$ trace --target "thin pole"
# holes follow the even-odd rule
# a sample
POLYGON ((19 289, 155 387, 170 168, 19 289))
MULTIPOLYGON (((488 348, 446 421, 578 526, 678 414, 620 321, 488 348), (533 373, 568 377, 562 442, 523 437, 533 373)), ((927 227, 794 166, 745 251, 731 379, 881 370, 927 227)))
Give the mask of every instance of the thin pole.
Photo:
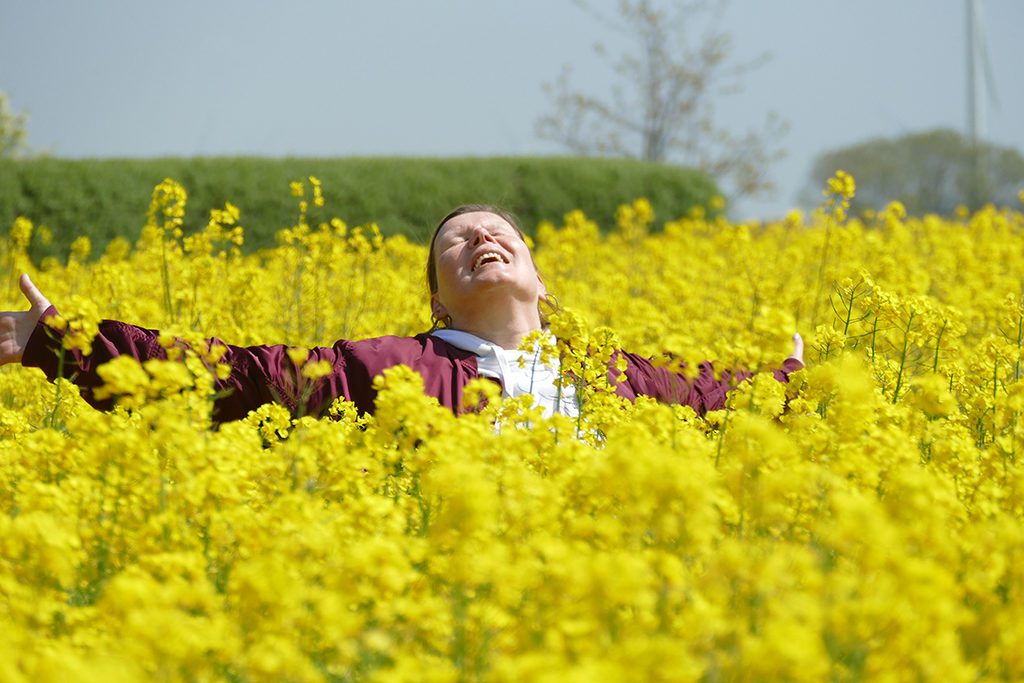
POLYGON ((981 91, 985 84, 983 72, 985 56, 983 51, 987 49, 983 42, 981 31, 979 0, 966 0, 967 94, 967 136, 970 148, 970 179, 967 199, 971 209, 978 209, 988 198, 987 177, 983 146, 986 133, 985 128, 984 96, 981 91))

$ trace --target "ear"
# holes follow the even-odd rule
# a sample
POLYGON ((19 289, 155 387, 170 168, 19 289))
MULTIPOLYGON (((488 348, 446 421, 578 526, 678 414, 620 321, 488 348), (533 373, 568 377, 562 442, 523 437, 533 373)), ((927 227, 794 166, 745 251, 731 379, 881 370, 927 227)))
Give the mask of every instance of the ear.
POLYGON ((449 315, 447 309, 440 301, 437 294, 433 294, 430 301, 432 314, 435 319, 442 320, 449 315))
POLYGON ((538 300, 545 300, 547 297, 547 293, 546 286, 542 278, 538 273, 537 277, 538 281, 538 300))

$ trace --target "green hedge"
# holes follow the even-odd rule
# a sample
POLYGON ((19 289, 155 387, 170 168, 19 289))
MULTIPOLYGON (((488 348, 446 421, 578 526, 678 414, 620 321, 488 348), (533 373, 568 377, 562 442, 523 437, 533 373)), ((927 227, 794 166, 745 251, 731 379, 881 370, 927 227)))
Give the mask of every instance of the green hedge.
POLYGON ((644 196, 651 200, 660 221, 684 215, 694 204, 706 205, 718 189, 704 174, 688 169, 629 160, 546 157, 458 158, 198 158, 84 160, 44 159, 0 161, 0 218, 8 227, 19 214, 50 228, 55 237, 51 246, 33 245, 34 255, 63 255, 76 235, 89 234, 97 251, 117 235, 134 241, 144 223, 153 186, 167 176, 181 182, 189 194, 186 233, 204 226, 211 208, 222 207, 227 200, 240 207, 249 249, 273 245, 276 231, 297 221, 297 200, 290 195, 289 182, 313 175, 321 180, 327 206, 310 217, 315 221, 337 216, 352 225, 377 222, 385 234, 402 233, 420 241, 428 236, 436 221, 456 205, 473 202, 495 203, 516 213, 528 233, 543 219, 558 221, 569 210, 580 207, 603 227, 611 226, 617 205, 644 196))

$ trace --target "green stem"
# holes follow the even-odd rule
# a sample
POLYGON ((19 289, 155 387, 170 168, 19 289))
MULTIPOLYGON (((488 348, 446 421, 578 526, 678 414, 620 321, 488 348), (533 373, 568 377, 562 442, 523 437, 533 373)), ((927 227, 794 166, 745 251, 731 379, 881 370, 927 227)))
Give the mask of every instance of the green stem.
POLYGON ((904 332, 904 338, 901 353, 899 369, 892 403, 894 404, 897 402, 903 378, 909 342, 909 333, 912 327, 912 323, 915 313, 911 310, 904 332))
POLYGON ((57 428, 59 412, 62 401, 62 383, 60 380, 64 378, 65 358, 65 350, 61 344, 58 355, 58 364, 57 379, 55 382, 55 399, 53 409, 49 417, 47 426, 53 429, 57 428))
POLYGON ((176 323, 171 297, 171 293, 169 267, 167 254, 166 239, 161 236, 162 254, 162 279, 165 308, 167 315, 172 323, 176 323))
POLYGON ((296 336, 300 335, 302 326, 302 313, 301 309, 302 299, 302 294, 301 290, 302 284, 302 257, 297 248, 296 253, 296 259, 293 290, 293 302, 295 313, 295 329, 294 333, 296 336))
POLYGON ((993 429, 991 430, 992 438, 992 442, 995 443, 997 432, 997 425, 996 421, 997 413, 997 409, 996 402, 998 390, 998 360, 996 360, 993 365, 993 370, 992 413, 992 421, 993 429))
POLYGON ((998 360, 995 360, 993 367, 993 390, 992 394, 993 404, 993 409, 994 411, 995 401, 997 397, 998 381, 998 360))
POLYGON ((878 326, 878 317, 876 314, 874 317, 871 334, 871 347, 870 345, 871 357, 872 363, 874 363, 876 358, 876 342, 878 326))
POLYGON ((1014 377, 1015 381, 1021 379, 1021 355, 1020 351, 1024 343, 1024 316, 1019 316, 1018 321, 1018 327, 1017 346, 1018 350, 1017 359, 1015 364, 1014 377))
POLYGON ((851 298, 847 305, 847 314, 844 323, 843 336, 847 336, 850 325, 852 321, 852 311, 854 298, 851 293, 851 298))
POLYGON ((566 380, 564 374, 564 352, 560 352, 559 359, 558 375, 556 383, 556 403, 554 413, 561 413, 562 399, 562 392, 563 386, 566 380))
POLYGON ((933 365, 933 373, 937 373, 937 367, 939 359, 941 339, 948 324, 948 321, 943 320, 943 325, 939 332, 936 340, 935 353, 933 365))
POLYGON ((825 232, 825 238, 822 250, 821 261, 819 265, 818 280, 818 286, 813 311, 813 322, 817 322, 817 316, 824 284, 824 279, 825 271, 828 259, 828 251, 831 233, 831 227, 832 221, 830 219, 826 221, 825 232))
POLYGON ((726 432, 731 411, 727 410, 722 424, 722 428, 719 437, 715 459, 715 468, 718 469, 722 450, 722 446, 726 432))

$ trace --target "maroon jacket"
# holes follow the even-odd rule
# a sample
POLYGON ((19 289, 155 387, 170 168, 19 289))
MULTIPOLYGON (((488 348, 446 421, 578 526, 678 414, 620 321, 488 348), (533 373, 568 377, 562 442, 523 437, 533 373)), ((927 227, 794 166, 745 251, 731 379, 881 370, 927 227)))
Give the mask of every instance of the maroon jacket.
MULTIPOLYGON (((328 360, 334 371, 316 383, 305 404, 303 413, 318 416, 339 396, 354 402, 361 411, 373 413, 376 394, 371 381, 386 368, 404 363, 423 377, 426 393, 457 413, 462 413, 463 390, 469 381, 479 376, 475 354, 462 350, 426 333, 410 337, 386 336, 354 341, 338 341, 331 347, 311 348, 308 362, 328 360)), ((239 419, 266 402, 278 401, 296 413, 298 393, 295 386, 296 370, 283 345, 240 347, 210 339, 228 348, 223 360, 231 366, 231 376, 217 382, 216 389, 225 394, 215 402, 214 420, 222 422, 239 419)), ((108 409, 113 406, 111 399, 97 399, 93 392, 104 383, 95 370, 113 357, 128 355, 140 361, 167 358, 166 350, 157 342, 159 332, 116 321, 101 321, 89 356, 75 350, 65 350, 63 376, 74 379, 84 399, 95 408, 108 409)), ((627 362, 626 381, 618 384, 616 393, 631 400, 642 394, 663 402, 689 404, 699 414, 724 407, 726 394, 732 382, 728 372, 716 380, 710 362, 701 363, 699 376, 691 381, 667 370, 655 368, 648 359, 622 351, 627 362)), ((42 315, 25 348, 22 365, 41 368, 52 382, 58 375, 61 335, 45 325, 45 320, 58 312, 52 306, 42 315)), ((801 367, 798 361, 788 358, 774 374, 779 381, 788 381, 788 374, 801 367)), ((750 376, 749 372, 737 372, 732 381, 741 381, 750 376)), ((608 374, 613 383, 618 373, 612 368, 608 374)))

